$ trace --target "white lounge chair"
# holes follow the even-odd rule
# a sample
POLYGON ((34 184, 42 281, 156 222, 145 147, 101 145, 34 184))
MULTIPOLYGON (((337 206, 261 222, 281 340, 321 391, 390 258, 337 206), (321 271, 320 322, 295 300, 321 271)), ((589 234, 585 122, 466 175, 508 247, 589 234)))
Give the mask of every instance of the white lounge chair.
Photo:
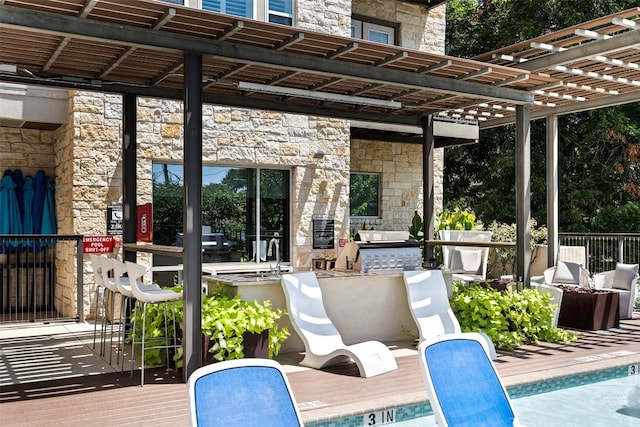
POLYGON ((544 278, 544 283, 547 285, 571 285, 580 287, 589 288, 589 279, 590 275, 588 270, 584 268, 581 264, 572 262, 558 261, 556 266, 548 268, 543 272, 544 278))
POLYGON ((531 289, 535 289, 537 291, 541 294, 551 294, 551 302, 555 307, 553 314, 552 322, 551 326, 555 328, 558 324, 558 321, 561 303, 562 302, 563 290, 560 288, 542 283, 537 283, 531 282, 530 285, 531 289))
MULTIPOLYGON (((441 270, 418 270, 414 271, 405 271, 403 277, 408 297, 411 314, 418 328, 421 342, 441 335, 461 333, 461 327, 450 306, 447 291, 446 283, 441 270)), ((480 333, 485 339, 484 347, 492 361, 497 359, 495 348, 490 338, 485 333, 480 333)))
POLYGON ((629 264, 617 263, 615 270, 606 271, 594 275, 594 284, 595 288, 604 290, 617 292, 619 297, 619 319, 628 319, 632 318, 634 305, 639 282, 638 277, 639 264, 629 264))
POLYGON ((304 343, 305 349, 305 356, 301 365, 317 369, 333 365, 349 359, 356 363, 361 376, 367 378, 388 372, 397 369, 397 364, 390 350, 382 343, 378 341, 368 341, 347 346, 343 341, 340 334, 328 316, 324 307, 321 290, 315 272, 284 274, 281 280, 287 304, 288 313, 294 328, 304 343))
MULTIPOLYGON (((442 245, 443 260, 446 267, 451 271, 453 280, 475 281, 486 280, 489 251, 489 247, 480 247, 460 246, 442 245)), ((446 241, 482 242, 483 243, 491 241, 492 235, 492 231, 462 230, 439 230, 440 239, 446 241)))
POLYGON ((515 413, 506 390, 493 364, 483 349, 483 337, 475 333, 442 335, 423 342, 418 347, 419 359, 427 394, 435 415, 436 422, 439 427, 470 426, 505 426, 522 427, 515 413))

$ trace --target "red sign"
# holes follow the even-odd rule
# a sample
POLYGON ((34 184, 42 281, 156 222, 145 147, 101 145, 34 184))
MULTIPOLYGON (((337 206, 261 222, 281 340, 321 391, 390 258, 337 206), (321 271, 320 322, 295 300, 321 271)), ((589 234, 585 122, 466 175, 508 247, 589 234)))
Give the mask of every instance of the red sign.
POLYGON ((138 205, 136 210, 137 212, 137 241, 148 242, 152 242, 153 238, 152 227, 152 203, 146 203, 148 204, 138 205))
POLYGON ((109 253, 113 252, 115 241, 114 236, 83 236, 83 253, 88 254, 96 254, 109 253))

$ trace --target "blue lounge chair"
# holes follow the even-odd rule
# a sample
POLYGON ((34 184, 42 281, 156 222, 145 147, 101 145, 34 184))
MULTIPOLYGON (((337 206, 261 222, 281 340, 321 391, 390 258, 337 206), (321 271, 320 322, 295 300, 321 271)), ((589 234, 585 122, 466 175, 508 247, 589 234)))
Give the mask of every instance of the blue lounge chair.
POLYGON ((429 400, 439 427, 460 426, 522 427, 512 408, 510 400, 493 364, 483 347, 484 338, 479 333, 462 333, 441 335, 422 342, 418 347, 420 363, 429 400))
POLYGON ((250 427, 254 426, 267 427, 276 427, 303 426, 298 410, 287 379, 279 363, 269 359, 249 358, 219 362, 202 367, 193 372, 188 381, 189 404, 191 425, 201 427, 207 426, 216 427, 250 427))

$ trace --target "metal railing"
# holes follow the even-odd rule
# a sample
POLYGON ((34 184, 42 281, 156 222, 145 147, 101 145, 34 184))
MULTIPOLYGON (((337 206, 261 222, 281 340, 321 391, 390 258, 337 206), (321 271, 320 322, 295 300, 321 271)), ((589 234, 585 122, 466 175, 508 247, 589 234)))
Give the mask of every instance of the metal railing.
POLYGON ((582 246, 586 248, 587 259, 585 268, 592 274, 615 269, 616 263, 619 262, 631 264, 635 264, 640 262, 640 233, 621 233, 617 234, 603 233, 559 233, 559 244, 562 246, 582 246))
POLYGON ((52 235, 0 235, 0 323, 47 321, 79 319, 83 319, 83 266, 82 235, 52 235), (62 245, 72 245, 76 246, 63 253, 68 253, 75 249, 76 259, 75 287, 76 309, 74 315, 64 314, 70 311, 61 306, 66 303, 64 298, 59 298, 60 292, 56 293, 56 289, 58 276, 56 272, 56 250, 62 245))

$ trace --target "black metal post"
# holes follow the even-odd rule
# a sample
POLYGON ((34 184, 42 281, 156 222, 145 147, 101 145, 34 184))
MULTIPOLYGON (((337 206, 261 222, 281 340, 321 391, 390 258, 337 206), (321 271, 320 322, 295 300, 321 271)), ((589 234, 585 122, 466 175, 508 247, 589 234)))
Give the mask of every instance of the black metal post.
POLYGON ((202 55, 184 53, 184 170, 183 250, 184 282, 183 338, 184 360, 184 378, 187 382, 189 375, 202 366, 201 313, 202 290, 201 286, 202 264, 202 105, 202 55))

